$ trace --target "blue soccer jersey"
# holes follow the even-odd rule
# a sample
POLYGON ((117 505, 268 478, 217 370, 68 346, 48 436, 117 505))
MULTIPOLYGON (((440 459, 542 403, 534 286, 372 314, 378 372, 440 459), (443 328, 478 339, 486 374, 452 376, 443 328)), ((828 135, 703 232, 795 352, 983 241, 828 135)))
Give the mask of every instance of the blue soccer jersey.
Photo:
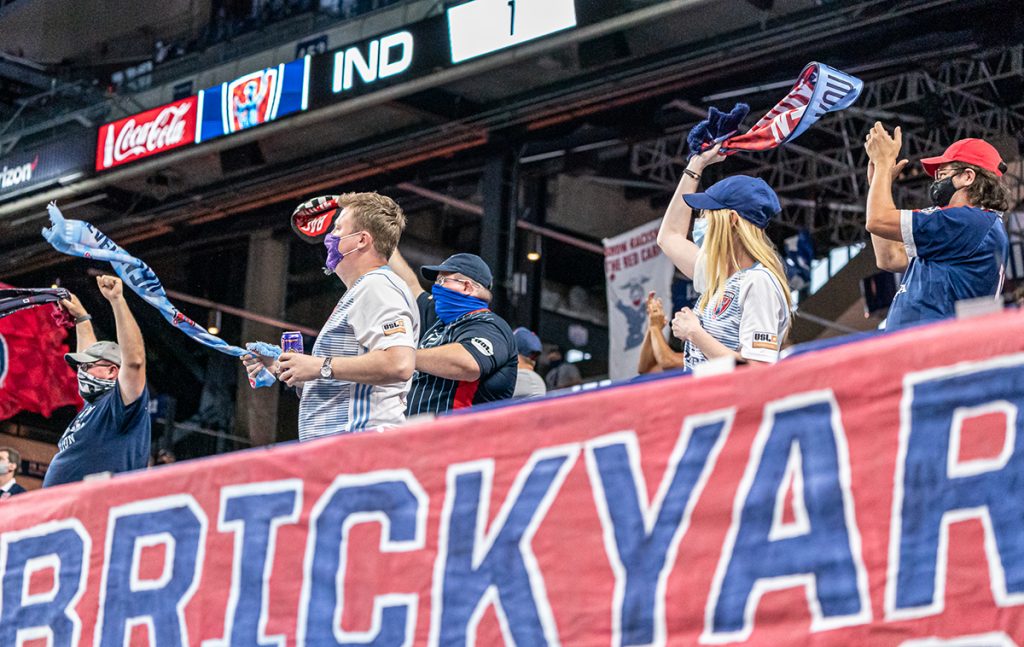
POLYGON ((909 262, 900 287, 889 310, 886 327, 890 330, 955 316, 956 301, 987 296, 998 296, 1001 292, 1004 266, 1009 251, 1007 234, 999 212, 965 206, 901 212, 901 231, 909 262))

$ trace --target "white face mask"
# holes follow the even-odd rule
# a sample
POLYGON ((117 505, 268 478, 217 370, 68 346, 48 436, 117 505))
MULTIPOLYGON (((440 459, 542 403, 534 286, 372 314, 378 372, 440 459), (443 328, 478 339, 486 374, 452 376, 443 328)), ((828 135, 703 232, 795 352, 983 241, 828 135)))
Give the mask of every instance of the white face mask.
POLYGON ((695 220, 693 230, 693 239, 695 244, 699 247, 701 247, 707 231, 708 225, 708 221, 707 217, 701 217, 695 220))

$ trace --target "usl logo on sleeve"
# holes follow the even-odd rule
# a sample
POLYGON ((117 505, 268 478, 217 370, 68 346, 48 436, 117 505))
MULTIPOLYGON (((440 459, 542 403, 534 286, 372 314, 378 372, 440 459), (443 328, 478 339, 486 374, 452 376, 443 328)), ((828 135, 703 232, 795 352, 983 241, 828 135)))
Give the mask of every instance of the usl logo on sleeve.
POLYGON ((752 347, 759 349, 778 350, 778 338, 775 334, 764 332, 754 332, 753 339, 752 347))
POLYGON ((385 323, 382 328, 384 336, 389 336, 395 334, 402 333, 402 334, 406 333, 405 321, 400 318, 391 322, 385 323))

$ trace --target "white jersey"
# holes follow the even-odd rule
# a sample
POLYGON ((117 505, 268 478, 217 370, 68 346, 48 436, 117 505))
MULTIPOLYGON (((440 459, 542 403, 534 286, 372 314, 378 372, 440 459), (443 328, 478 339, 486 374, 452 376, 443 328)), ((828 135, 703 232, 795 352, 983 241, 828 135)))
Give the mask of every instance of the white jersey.
MULTIPOLYGON (((312 354, 317 357, 354 357, 373 351, 403 346, 415 349, 419 338, 419 314, 408 286, 385 265, 362 276, 344 294, 320 332, 313 347, 312 354)), ((313 380, 304 384, 299 411, 299 440, 304 441, 330 435, 391 427, 404 422, 407 397, 411 380, 384 385, 368 385, 330 378, 313 380)))
MULTIPOLYGON (((778 359, 781 344, 789 325, 790 315, 782 288, 771 272, 758 263, 752 267, 732 274, 726 281, 720 299, 712 298, 703 310, 695 311, 703 329, 725 346, 739 352, 744 359, 775 363, 778 359)), ((697 257, 693 279, 694 290, 702 295, 707 289, 706 258, 702 250, 697 257)), ((685 346, 685 359, 687 367, 707 361, 705 355, 690 341, 685 346)))

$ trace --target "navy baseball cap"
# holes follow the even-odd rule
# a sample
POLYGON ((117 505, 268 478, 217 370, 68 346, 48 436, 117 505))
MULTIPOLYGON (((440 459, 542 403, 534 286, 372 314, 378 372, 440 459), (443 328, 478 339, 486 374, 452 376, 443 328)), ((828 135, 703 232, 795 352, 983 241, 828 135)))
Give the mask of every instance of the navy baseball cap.
POLYGON ((420 273, 426 279, 432 282, 436 281, 439 272, 459 273, 475 281, 489 290, 493 279, 491 271, 483 259, 474 254, 466 253, 459 253, 451 256, 439 265, 421 266, 420 273))
POLYGON ((523 327, 518 327, 513 332, 515 342, 518 354, 525 356, 538 355, 542 352, 542 345, 538 336, 527 328, 523 327))
POLYGON ((703 192, 683 195, 683 199, 692 209, 713 210, 727 209, 735 211, 742 217, 757 227, 764 229, 772 218, 781 211, 781 206, 775 193, 767 183, 761 179, 737 174, 716 183, 703 192))

